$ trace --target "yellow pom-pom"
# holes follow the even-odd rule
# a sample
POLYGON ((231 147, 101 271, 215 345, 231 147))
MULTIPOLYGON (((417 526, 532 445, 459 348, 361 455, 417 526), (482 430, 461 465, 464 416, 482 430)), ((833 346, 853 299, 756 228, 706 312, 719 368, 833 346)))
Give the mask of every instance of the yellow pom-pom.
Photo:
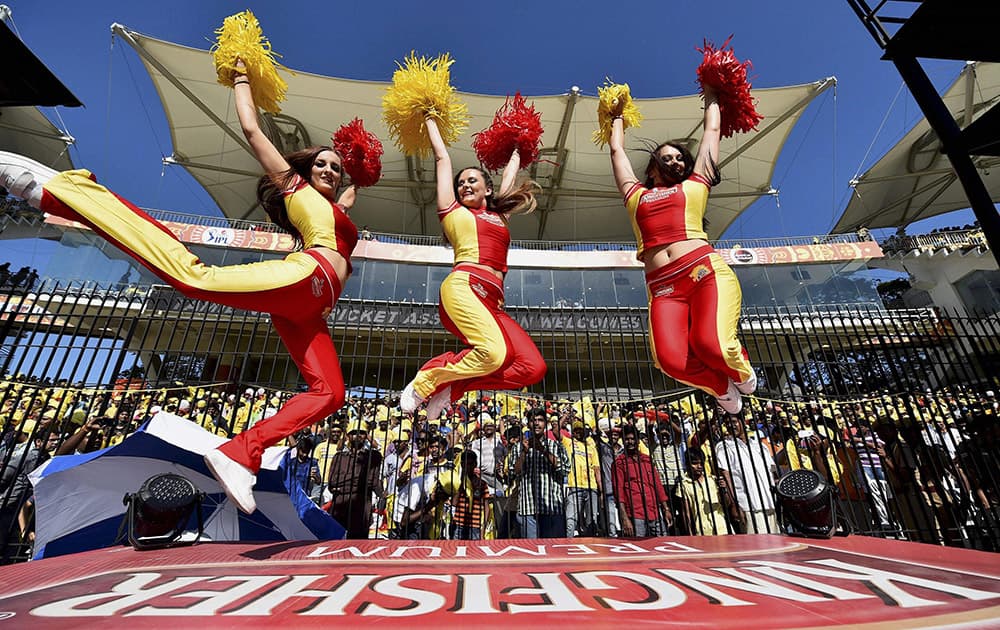
POLYGON ((610 141, 613 120, 612 113, 617 105, 624 102, 621 112, 624 128, 640 126, 642 116, 637 106, 632 99, 629 84, 616 84, 606 79, 605 85, 598 88, 599 98, 598 113, 599 129, 594 131, 592 138, 595 144, 602 148, 610 141))
POLYGON ((468 110, 466 105, 458 99, 454 88, 450 84, 450 67, 454 61, 447 53, 432 59, 418 56, 413 51, 394 72, 392 82, 382 99, 384 121, 397 146, 406 155, 426 156, 432 149, 425 127, 425 117, 430 116, 436 119, 438 128, 445 143, 451 146, 468 126, 468 110))
POLYGON ((238 58, 246 65, 245 73, 250 81, 251 91, 255 105, 272 114, 280 112, 279 103, 285 99, 288 84, 277 74, 277 67, 289 71, 274 60, 279 55, 273 51, 269 42, 262 34, 262 30, 256 18, 251 11, 248 10, 225 18, 222 26, 215 31, 217 39, 212 48, 213 57, 219 83, 228 87, 233 87, 233 76, 237 73, 236 64, 238 58))

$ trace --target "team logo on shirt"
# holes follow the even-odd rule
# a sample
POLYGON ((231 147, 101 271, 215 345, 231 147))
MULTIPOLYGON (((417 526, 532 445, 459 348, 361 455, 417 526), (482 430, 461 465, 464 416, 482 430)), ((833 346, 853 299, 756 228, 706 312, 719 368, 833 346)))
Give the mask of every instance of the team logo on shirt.
POLYGON ((701 280, 705 277, 709 275, 711 271, 707 265, 702 264, 697 266, 691 271, 690 276, 693 282, 697 282, 701 280))
POLYGON ((501 227, 506 227, 506 226, 503 220, 498 214, 488 211, 484 211, 476 215, 478 219, 492 224, 501 227))
POLYGON ((646 203, 655 202, 666 198, 678 192, 678 188, 675 186, 668 188, 656 188, 649 191, 642 197, 642 201, 646 203))
POLYGON ((324 280, 317 277, 313 277, 311 283, 311 287, 314 297, 319 298, 323 295, 324 280))

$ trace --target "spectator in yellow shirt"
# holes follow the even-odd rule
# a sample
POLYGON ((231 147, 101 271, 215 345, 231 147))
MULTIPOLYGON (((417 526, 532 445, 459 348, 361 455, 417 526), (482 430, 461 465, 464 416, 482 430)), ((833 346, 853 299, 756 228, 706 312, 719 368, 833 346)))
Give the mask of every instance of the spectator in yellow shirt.
POLYGON ((595 443, 587 437, 587 429, 582 420, 577 419, 572 422, 571 437, 562 437, 563 446, 571 461, 566 482, 567 489, 566 504, 566 537, 595 536, 597 532, 598 514, 598 504, 602 489, 601 482, 600 460, 595 443))
MULTIPOLYGON (((705 457, 700 449, 693 448, 686 451, 686 470, 677 485, 674 495, 678 502, 681 515, 681 522, 689 535, 721 535, 729 533, 725 515, 725 504, 715 481, 705 473, 705 457)), ((735 502, 729 501, 730 509, 735 508, 735 502)))
POLYGON ((319 468, 321 479, 327 479, 331 461, 342 444, 343 436, 343 427, 339 424, 332 424, 325 438, 319 440, 312 452, 312 456, 316 461, 319 468))

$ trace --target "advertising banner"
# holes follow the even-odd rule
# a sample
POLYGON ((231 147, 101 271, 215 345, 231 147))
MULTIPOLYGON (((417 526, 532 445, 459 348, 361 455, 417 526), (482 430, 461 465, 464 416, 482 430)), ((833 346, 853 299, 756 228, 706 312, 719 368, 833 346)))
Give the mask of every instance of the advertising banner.
POLYGON ((64 628, 75 622, 104 627, 331 627, 481 628, 540 627, 628 627, 670 623, 689 628, 912 628, 957 625, 979 628, 1000 627, 1000 573, 995 554, 897 541, 857 537, 818 541, 776 536, 721 536, 647 539, 567 539, 471 541, 400 541, 378 540, 285 543, 268 545, 218 544, 140 552, 121 547, 0 568, 0 627, 64 628))

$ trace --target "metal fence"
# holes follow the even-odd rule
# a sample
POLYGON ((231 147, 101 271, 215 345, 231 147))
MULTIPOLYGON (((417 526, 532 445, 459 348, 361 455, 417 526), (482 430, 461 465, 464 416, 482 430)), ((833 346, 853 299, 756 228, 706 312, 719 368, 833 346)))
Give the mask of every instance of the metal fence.
MULTIPOLYGON (((492 497, 477 514, 481 532, 499 536, 541 534, 614 536, 631 533, 722 534, 784 530, 772 487, 783 472, 812 468, 836 488, 839 517, 857 533, 984 549, 1000 546, 997 376, 1000 372, 1000 323, 996 316, 962 317, 929 309, 901 311, 860 308, 815 310, 745 310, 739 333, 759 374, 760 387, 738 419, 724 417, 710 400, 660 374, 649 359, 645 308, 517 308, 510 312, 534 338, 549 366, 544 380, 526 392, 480 392, 450 410, 439 425, 395 413, 395 396, 425 359, 458 346, 438 322, 436 305, 342 300, 328 320, 351 396, 347 407, 313 429, 310 437, 322 481, 308 488, 320 504, 330 499, 332 453, 349 446, 341 435, 349 418, 366 420, 370 458, 381 470, 371 536, 452 536, 459 501, 454 495, 416 516, 434 496, 414 502, 402 490, 420 470, 460 471, 461 450, 476 452, 478 468, 492 497), (551 447, 559 462, 554 472, 533 468, 530 455, 518 466, 532 409, 546 409, 551 447), (529 491, 535 475, 549 474, 559 496, 529 491), (651 458, 634 457, 629 445, 633 429, 639 451, 651 458), (571 438, 579 421, 584 440, 571 438), (439 454, 426 447, 440 439, 439 454)), ((0 544, 4 562, 28 557, 34 518, 26 472, 54 453, 93 450, 123 440, 159 405, 222 435, 244 430, 303 387, 267 316, 190 300, 165 287, 114 289, 47 283, 35 291, 0 290, 0 423, 1 427, 0 544)))

